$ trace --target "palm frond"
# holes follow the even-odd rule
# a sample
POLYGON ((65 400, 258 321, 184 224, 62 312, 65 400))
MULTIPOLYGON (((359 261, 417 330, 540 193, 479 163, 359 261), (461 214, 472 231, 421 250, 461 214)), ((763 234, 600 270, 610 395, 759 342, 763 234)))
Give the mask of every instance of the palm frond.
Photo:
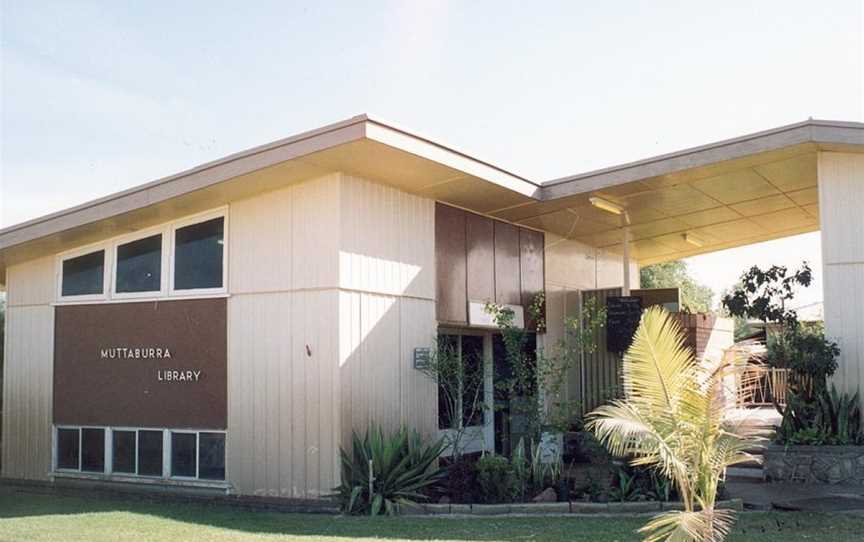
POLYGON ((661 541, 676 542, 721 542, 728 534, 734 522, 734 516, 730 510, 712 510, 686 511, 670 511, 656 516, 637 532, 647 534, 644 542, 657 542, 661 541))
POLYGON ((683 501, 685 510, 665 513, 655 517, 640 531, 648 534, 647 540, 696 540, 702 542, 720 541, 728 532, 734 517, 731 511, 714 510, 718 484, 728 466, 752 459, 749 450, 758 442, 758 429, 729 415, 736 404, 728 399, 730 382, 741 382, 745 366, 734 352, 716 361, 697 362, 691 350, 686 347, 679 327, 662 308, 652 307, 644 313, 632 345, 623 359, 624 398, 597 408, 587 416, 587 426, 613 455, 627 458, 632 466, 649 466, 674 482, 683 501))

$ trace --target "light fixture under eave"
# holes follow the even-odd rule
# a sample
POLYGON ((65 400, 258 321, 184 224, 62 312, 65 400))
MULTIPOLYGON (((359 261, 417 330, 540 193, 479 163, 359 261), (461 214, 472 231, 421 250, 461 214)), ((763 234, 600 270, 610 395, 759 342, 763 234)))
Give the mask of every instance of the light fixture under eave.
POLYGON ((688 243, 697 247, 701 247, 705 244, 703 240, 689 233, 683 233, 683 240, 688 243))
POLYGON ((624 213, 624 208, 621 206, 605 199, 598 197, 594 196, 589 198, 589 202, 593 206, 603 210, 617 215, 620 215, 624 213))

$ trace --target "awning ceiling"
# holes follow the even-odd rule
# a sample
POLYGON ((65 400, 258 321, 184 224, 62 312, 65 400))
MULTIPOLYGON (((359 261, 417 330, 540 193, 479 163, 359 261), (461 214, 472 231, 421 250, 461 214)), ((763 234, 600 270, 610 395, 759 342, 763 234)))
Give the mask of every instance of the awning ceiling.
POLYGON ((803 145, 782 153, 767 153, 757 161, 751 157, 727 162, 719 175, 709 166, 687 170, 686 174, 652 177, 548 201, 507 209, 492 213, 496 216, 572 238, 593 246, 620 252, 622 237, 620 217, 590 205, 587 197, 596 195, 615 203, 626 209, 631 219, 632 256, 642 265, 812 231, 819 230, 816 145, 803 145), (684 234, 694 236, 703 244, 700 248, 685 241, 684 234))

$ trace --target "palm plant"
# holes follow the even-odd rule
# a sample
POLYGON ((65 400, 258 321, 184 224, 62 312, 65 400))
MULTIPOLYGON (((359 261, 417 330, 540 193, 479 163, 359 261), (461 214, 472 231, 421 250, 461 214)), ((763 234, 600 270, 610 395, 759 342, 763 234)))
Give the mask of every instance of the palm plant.
POLYGON ((444 476, 444 471, 438 467, 437 461, 445 445, 442 440, 429 444, 425 444, 417 431, 403 428, 388 435, 379 428, 371 427, 362 438, 356 432, 352 434, 352 451, 341 450, 342 470, 342 483, 336 490, 344 512, 351 514, 394 515, 401 505, 410 505, 428 498, 426 493, 434 489, 444 476))
POLYGON ((613 455, 629 459, 631 465, 651 467, 675 484, 682 499, 685 510, 665 512, 655 517, 640 530, 648 541, 671 540, 721 541, 728 533, 734 519, 731 511, 715 509, 718 486, 728 466, 754 459, 747 451, 756 444, 760 433, 740 419, 733 421, 729 415, 735 404, 724 400, 723 380, 740 370, 740 365, 728 357, 716 362, 697 363, 691 350, 684 345, 684 339, 678 324, 660 307, 651 307, 644 313, 633 342, 623 359, 623 398, 600 407, 589 414, 587 426, 613 455))

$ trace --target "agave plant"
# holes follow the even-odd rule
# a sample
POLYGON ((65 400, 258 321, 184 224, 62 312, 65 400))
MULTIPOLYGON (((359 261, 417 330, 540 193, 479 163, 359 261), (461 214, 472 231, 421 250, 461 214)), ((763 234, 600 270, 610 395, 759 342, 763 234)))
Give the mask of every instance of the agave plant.
POLYGON ((685 510, 665 512, 655 517, 640 530, 648 541, 673 540, 719 541, 726 537, 734 520, 731 511, 715 509, 719 484, 728 466, 754 459, 746 451, 756 445, 760 434, 741 419, 731 421, 730 412, 734 407, 734 401, 727 402, 722 394, 724 379, 739 371, 741 366, 728 356, 719 361, 697 363, 691 350, 686 347, 679 325, 660 307, 652 307, 644 313, 632 344, 623 359, 623 398, 597 408, 588 417, 588 427, 613 455, 629 459, 631 465, 651 467, 676 485, 685 510))
POLYGON ((819 398, 819 407, 817 415, 816 425, 822 427, 824 432, 838 445, 859 444, 864 438, 861 427, 861 414, 858 391, 852 395, 839 393, 832 384, 830 391, 824 389, 819 398))
POLYGON ((401 505, 409 505, 428 499, 424 491, 431 491, 444 475, 444 471, 438 467, 437 460, 445 446, 443 439, 431 444, 425 444, 417 431, 404 428, 386 435, 381 428, 370 427, 362 438, 356 432, 352 434, 352 451, 341 450, 342 472, 342 483, 336 490, 344 512, 349 514, 394 515, 401 505))

